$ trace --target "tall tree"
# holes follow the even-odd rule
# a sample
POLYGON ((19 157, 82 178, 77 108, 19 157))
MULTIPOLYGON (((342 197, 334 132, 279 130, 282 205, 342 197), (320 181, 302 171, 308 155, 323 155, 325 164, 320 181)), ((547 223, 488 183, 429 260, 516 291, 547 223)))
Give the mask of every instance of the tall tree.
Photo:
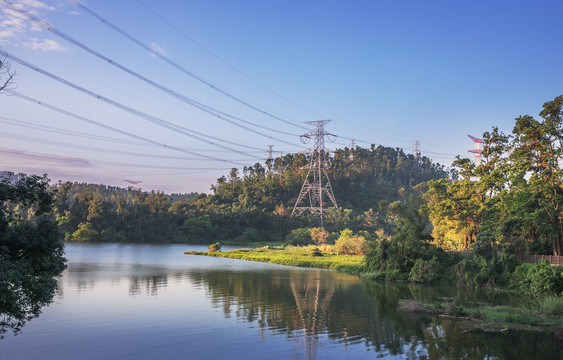
MULTIPOLYGON (((512 175, 517 191, 526 191, 530 194, 529 201, 535 203, 543 215, 543 225, 538 228, 543 236, 552 238, 553 255, 562 255, 563 229, 563 189, 562 185, 563 169, 563 96, 558 96, 554 100, 544 103, 543 108, 540 114, 541 120, 537 120, 528 115, 517 118, 513 131, 514 138, 511 157, 512 163, 512 175)), ((525 203, 521 206, 529 206, 525 203)))
POLYGON ((0 179, 0 337, 11 327, 16 334, 26 321, 39 315, 41 307, 51 302, 57 286, 56 278, 66 267, 63 255, 64 245, 54 219, 48 215, 54 202, 46 176, 28 176, 23 174, 15 175, 11 173, 0 179))
POLYGON ((482 161, 476 164, 466 158, 457 158, 453 163, 460 177, 449 181, 445 179, 428 182, 428 191, 424 196, 427 201, 426 207, 430 218, 434 225, 434 236, 436 244, 452 250, 467 250, 477 240, 477 236, 482 230, 493 231, 497 226, 499 215, 498 207, 507 186, 507 158, 506 154, 509 138, 496 128, 483 134, 484 146, 482 153, 482 161))

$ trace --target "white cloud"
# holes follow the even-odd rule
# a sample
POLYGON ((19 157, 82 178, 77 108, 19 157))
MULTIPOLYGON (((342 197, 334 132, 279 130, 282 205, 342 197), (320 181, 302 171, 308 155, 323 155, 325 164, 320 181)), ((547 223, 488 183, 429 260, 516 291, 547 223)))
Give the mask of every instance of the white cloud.
POLYGON ((21 17, 16 16, 12 16, 15 15, 19 15, 15 13, 13 14, 9 14, 9 17, 2 21, 1 24, 2 27, 25 28, 25 19, 21 17))
MULTIPOLYGON (((39 38, 42 34, 46 34, 42 26, 29 20, 17 11, 5 8, 0 13, 0 40, 3 45, 18 47, 20 46, 39 51, 61 51, 66 49, 56 41, 46 38, 39 38)), ((16 7, 33 14, 41 18, 46 18, 42 12, 51 11, 56 11, 56 8, 38 0, 20 0, 13 3, 16 7)))
POLYGON ((43 31, 43 27, 42 27, 38 24, 34 22, 35 23, 31 23, 29 29, 32 32, 41 32, 43 31))
POLYGON ((54 40, 48 39, 42 39, 40 40, 36 38, 30 38, 28 42, 22 42, 22 47, 34 50, 49 51, 62 51, 66 49, 64 47, 54 40))
POLYGON ((20 0, 15 4, 20 4, 30 8, 39 9, 44 9, 53 11, 56 10, 55 8, 37 0, 20 0))
POLYGON ((14 38, 16 36, 14 32, 15 31, 9 30, 0 30, 0 39, 5 39, 14 38))
POLYGON ((152 42, 151 45, 153 51, 163 56, 167 54, 167 53, 164 47, 154 42, 152 42))

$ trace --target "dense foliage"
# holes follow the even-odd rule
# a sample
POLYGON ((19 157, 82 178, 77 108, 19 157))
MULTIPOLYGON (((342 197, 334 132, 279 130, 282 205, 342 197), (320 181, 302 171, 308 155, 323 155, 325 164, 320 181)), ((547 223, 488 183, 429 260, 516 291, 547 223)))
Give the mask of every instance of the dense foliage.
POLYGON ((360 148, 338 150, 329 158, 332 186, 339 202, 339 208, 330 208, 325 221, 326 233, 316 231, 311 239, 310 229, 318 225, 318 219, 311 217, 291 217, 291 212, 306 172, 307 156, 299 154, 289 154, 268 162, 265 167, 258 163, 250 167, 244 167, 240 175, 238 169, 232 169, 227 177, 223 176, 212 187, 213 195, 198 194, 178 195, 173 197, 157 192, 148 193, 98 185, 63 183, 57 184, 57 198, 55 215, 68 241, 124 242, 144 242, 213 243, 218 241, 242 243, 263 242, 283 242, 287 239, 289 243, 305 245, 313 242, 335 241, 341 231, 346 228, 356 232, 363 231, 373 234, 383 228, 392 231, 392 227, 387 225, 384 212, 389 202, 404 198, 415 191, 411 185, 448 176, 442 166, 431 163, 427 158, 417 159, 399 149, 372 146, 369 150, 360 148), (328 233, 337 234, 331 238, 328 233))
POLYGON ((417 186, 422 198, 413 193, 409 198, 391 204, 387 209, 387 223, 395 226, 395 231, 389 231, 387 237, 380 237, 365 260, 364 271, 374 278, 401 279, 417 282, 444 281, 456 281, 460 287, 486 287, 506 286, 537 296, 563 296, 563 267, 551 265, 545 261, 534 264, 517 264, 512 253, 529 253, 561 255, 563 232, 563 185, 563 95, 543 104, 539 121, 528 115, 516 118, 512 135, 505 135, 496 128, 483 134, 482 160, 477 163, 458 157, 454 164, 455 176, 433 180, 417 186), (465 255, 458 252, 447 253, 443 250, 465 250, 465 255), (430 219, 432 227, 425 227, 430 219))
POLYGON ((63 256, 63 243, 55 221, 48 215, 53 204, 53 197, 45 177, 8 174, 0 178, 0 337, 10 328, 17 334, 25 322, 39 315, 42 307, 51 302, 57 287, 56 277, 61 274, 65 267, 65 260, 63 256))
POLYGON ((430 182, 426 197, 429 215, 434 225, 434 236, 436 244, 453 249, 468 249, 473 245, 502 246, 504 251, 512 252, 562 255, 563 229, 563 166, 563 95, 543 104, 539 121, 526 114, 517 118, 511 135, 505 135, 496 128, 483 134, 482 162, 476 164, 466 159, 458 158, 454 164, 459 171, 460 179, 453 181, 442 179, 430 182))

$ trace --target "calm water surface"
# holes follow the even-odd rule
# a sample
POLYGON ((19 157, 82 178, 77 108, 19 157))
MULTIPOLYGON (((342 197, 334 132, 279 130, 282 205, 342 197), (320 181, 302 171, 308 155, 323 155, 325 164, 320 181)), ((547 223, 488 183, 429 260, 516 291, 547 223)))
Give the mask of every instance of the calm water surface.
POLYGON ((191 245, 170 245, 66 244, 66 254, 69 264, 60 281, 58 294, 40 317, 29 321, 17 337, 9 333, 0 343, 0 359, 357 359, 372 358, 395 359, 413 358, 446 359, 559 359, 563 357, 562 338, 552 334, 507 332, 501 334, 468 332, 467 323, 428 316, 415 315, 396 311, 400 299, 428 300, 446 297, 466 302, 490 301, 500 303, 515 301, 504 295, 485 295, 478 293, 459 293, 454 289, 368 282, 353 276, 330 271, 301 269, 227 259, 183 255, 182 251, 206 249, 191 245))

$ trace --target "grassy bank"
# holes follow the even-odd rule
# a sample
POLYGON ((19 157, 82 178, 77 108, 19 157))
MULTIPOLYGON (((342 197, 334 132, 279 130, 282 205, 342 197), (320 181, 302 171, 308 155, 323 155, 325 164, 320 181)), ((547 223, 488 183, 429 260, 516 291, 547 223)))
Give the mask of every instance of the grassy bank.
POLYGON ((509 329, 515 329, 520 330, 527 329, 531 330, 535 329, 539 330, 548 328, 553 331, 563 331, 563 298, 559 297, 549 297, 535 301, 525 306, 493 306, 489 305, 475 306, 456 306, 452 302, 434 303, 426 303, 410 300, 401 301, 399 305, 399 310, 410 312, 425 313, 465 320, 470 320, 474 322, 472 328, 477 331, 481 330, 494 331, 494 330, 501 331, 509 329))
POLYGON ((253 249, 240 249, 222 252, 203 252, 189 251, 183 253, 189 255, 199 255, 238 259, 252 261, 266 262, 283 265, 314 268, 331 269, 354 273, 359 273, 362 264, 363 256, 351 255, 339 255, 329 250, 320 252, 317 247, 313 246, 298 247, 294 246, 286 246, 270 247, 269 246, 253 249))

